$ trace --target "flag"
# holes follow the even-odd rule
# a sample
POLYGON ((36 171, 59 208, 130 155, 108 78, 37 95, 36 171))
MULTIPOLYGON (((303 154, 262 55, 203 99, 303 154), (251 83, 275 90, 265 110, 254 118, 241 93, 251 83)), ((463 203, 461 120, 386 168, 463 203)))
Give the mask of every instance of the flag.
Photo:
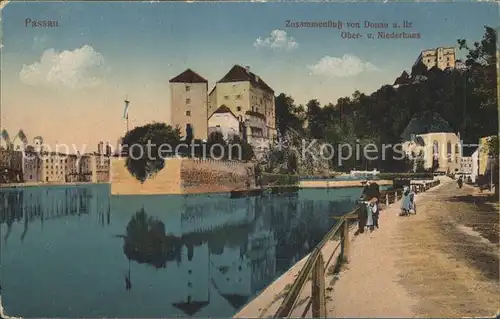
POLYGON ((125 107, 124 111, 123 116, 124 119, 128 119, 128 113, 129 105, 130 101, 126 100, 125 101, 125 107))

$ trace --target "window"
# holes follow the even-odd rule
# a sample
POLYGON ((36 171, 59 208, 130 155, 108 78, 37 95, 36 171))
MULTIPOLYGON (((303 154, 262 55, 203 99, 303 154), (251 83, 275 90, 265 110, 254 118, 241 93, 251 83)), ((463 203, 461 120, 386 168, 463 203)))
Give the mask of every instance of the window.
POLYGON ((190 111, 186 111, 186 116, 191 116, 191 112, 190 111))
POLYGON ((237 111, 241 111, 241 107, 239 105, 237 108, 237 111))
POLYGON ((433 155, 435 156, 439 155, 439 145, 437 141, 434 141, 433 144, 433 155))
POLYGON ((225 100, 228 100, 229 98, 228 94, 227 96, 226 94, 224 97, 225 100))
POLYGON ((185 86, 185 91, 188 92, 190 91, 190 86, 185 85, 187 86, 185 86))
POLYGON ((447 147, 447 152, 448 158, 448 162, 451 162, 452 146, 451 142, 449 141, 448 140, 447 147))
POLYGON ((241 95, 236 95, 236 99, 240 100, 241 99, 241 95))
POLYGON ((186 104, 190 104, 191 103, 191 99, 189 98, 186 99, 186 104))

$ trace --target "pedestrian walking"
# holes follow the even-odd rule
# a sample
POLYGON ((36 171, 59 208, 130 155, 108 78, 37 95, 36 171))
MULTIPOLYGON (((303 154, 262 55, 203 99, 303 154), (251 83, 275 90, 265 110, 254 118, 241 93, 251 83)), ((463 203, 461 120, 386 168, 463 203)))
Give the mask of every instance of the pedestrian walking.
POLYGON ((408 186, 404 186, 403 191, 400 216, 408 216, 410 213, 411 208, 412 210, 412 204, 410 194, 410 190, 408 186))
POLYGON ((416 200, 416 188, 414 185, 411 189, 410 196, 411 207, 410 212, 413 212, 415 214, 417 213, 416 200))
POLYGON ((360 206, 358 210, 358 229, 355 233, 355 235, 357 235, 363 233, 366 226, 367 220, 367 210, 365 202, 367 193, 369 188, 366 181, 361 181, 362 185, 364 185, 362 194, 361 194, 359 202, 360 206))

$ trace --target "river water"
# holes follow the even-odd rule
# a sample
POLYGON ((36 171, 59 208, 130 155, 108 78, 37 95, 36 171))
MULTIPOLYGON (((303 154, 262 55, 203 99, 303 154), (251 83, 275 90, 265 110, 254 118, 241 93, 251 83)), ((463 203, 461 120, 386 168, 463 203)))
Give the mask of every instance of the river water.
POLYGON ((226 194, 176 196, 110 196, 109 185, 76 186, 30 187, 22 189, 4 189, 0 192, 1 282, 3 306, 7 315, 27 317, 158 317, 194 316, 198 317, 231 316, 312 249, 335 223, 331 217, 352 210, 361 192, 361 188, 331 189, 303 189, 290 194, 232 199, 226 194))

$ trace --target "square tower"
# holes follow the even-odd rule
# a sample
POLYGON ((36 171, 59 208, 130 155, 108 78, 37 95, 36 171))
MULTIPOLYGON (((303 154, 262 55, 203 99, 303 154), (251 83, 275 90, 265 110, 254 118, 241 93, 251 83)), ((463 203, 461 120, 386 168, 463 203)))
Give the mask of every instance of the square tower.
POLYGON ((197 139, 206 140, 208 127, 208 110, 207 106, 208 94, 208 81, 190 69, 188 69, 170 80, 171 101, 170 106, 171 110, 170 115, 170 125, 174 127, 179 126, 182 134, 185 138, 191 129, 193 139, 197 139))

